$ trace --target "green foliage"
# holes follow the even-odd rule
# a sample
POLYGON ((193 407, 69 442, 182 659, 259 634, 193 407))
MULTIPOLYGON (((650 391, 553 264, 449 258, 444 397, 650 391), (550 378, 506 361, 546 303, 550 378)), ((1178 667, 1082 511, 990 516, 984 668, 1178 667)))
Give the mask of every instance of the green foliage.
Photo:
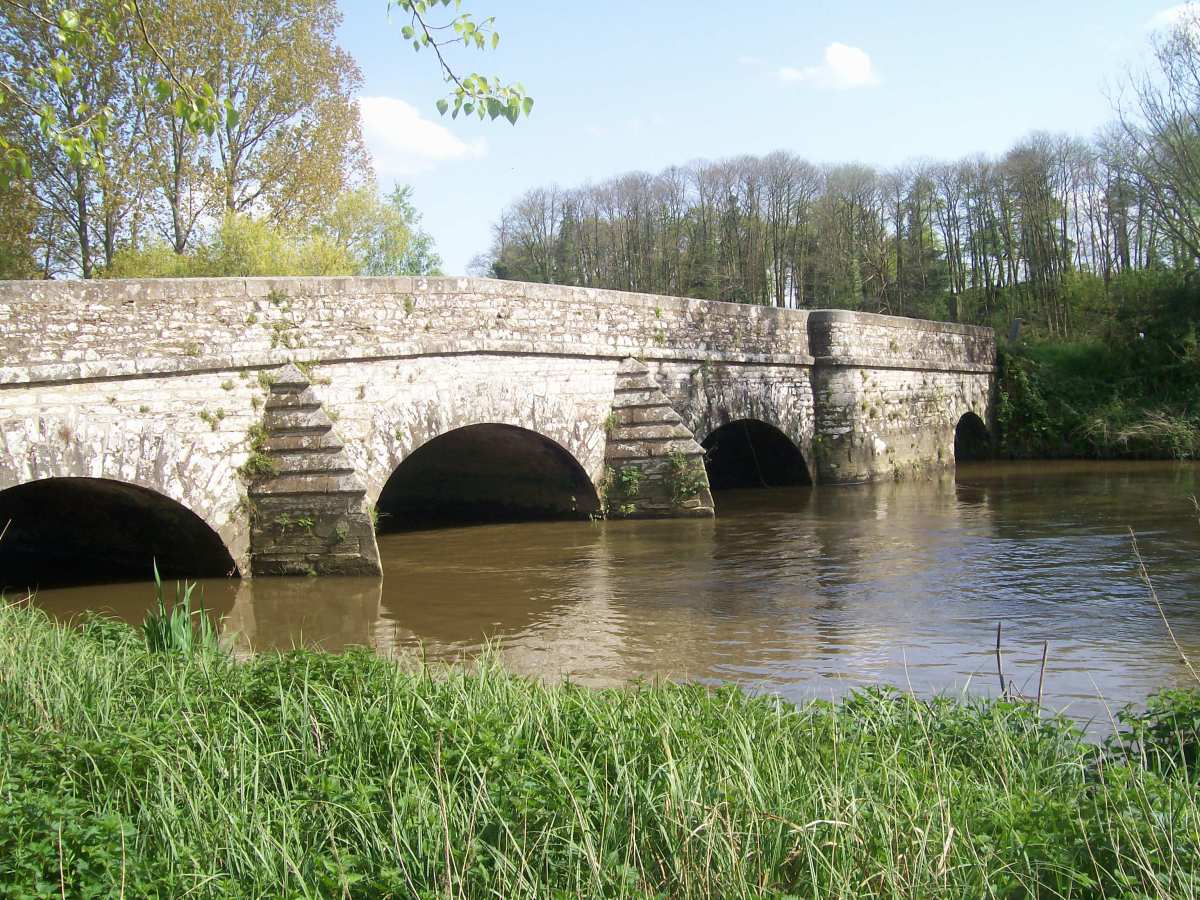
MULTIPOLYGON (((493 16, 478 22, 469 12, 459 14, 447 22, 438 25, 427 22, 427 15, 439 7, 450 7, 452 0, 389 0, 389 12, 393 7, 410 15, 410 22, 401 29, 402 36, 417 51, 427 48, 434 50, 446 81, 453 85, 450 96, 437 102, 437 108, 442 115, 451 111, 454 118, 461 114, 493 119, 502 117, 515 124, 521 115, 531 113, 533 102, 519 83, 505 84, 497 77, 489 78, 474 72, 459 78, 448 65, 440 48, 459 42, 465 47, 481 50, 497 48, 501 35, 495 30, 493 16), (455 36, 448 38, 440 37, 450 32, 455 36)), ((461 5, 461 0, 453 0, 456 11, 461 5)))
MULTIPOLYGON (((36 131, 74 165, 105 172, 104 147, 112 137, 114 111, 110 106, 79 103, 64 112, 45 98, 57 91, 66 96, 87 76, 102 50, 128 41, 136 33, 148 52, 163 61, 142 30, 145 25, 140 5, 132 0, 102 0, 73 8, 54 4, 29 7, 13 4, 5 15, 18 14, 39 31, 46 44, 30 63, 5 74, 2 105, 10 104, 28 119, 36 131)), ((228 102, 221 101, 208 83, 184 81, 168 68, 161 77, 149 79, 143 73, 140 78, 147 94, 166 107, 190 130, 210 134, 222 123, 236 124, 237 113, 228 102)), ((32 173, 28 149, 12 142, 10 134, 0 135, 0 188, 7 189, 13 179, 28 179, 32 173)))
POLYGON ((1185 459, 1200 457, 1200 351, 1196 335, 1200 324, 1200 292, 1191 277, 1174 272, 1128 272, 1115 280, 1109 293, 1110 307, 1095 323, 1096 337, 1074 342, 1035 342, 1000 350, 997 415, 1003 452, 1016 457, 1159 457, 1185 459))
POLYGON ((389 195, 381 199, 372 185, 342 194, 322 219, 319 228, 334 246, 344 248, 353 262, 351 274, 375 276, 439 274, 440 258, 434 250, 432 237, 420 228, 421 216, 412 202, 412 187, 398 184, 389 195))
POLYGON ((154 277, 198 277, 353 274, 359 266, 348 248, 339 246, 325 234, 317 232, 306 234, 288 232, 262 220, 231 214, 223 219, 210 242, 187 254, 180 255, 164 244, 119 251, 102 275, 113 278, 154 277))
POLYGON ((997 413, 1002 451, 1012 457, 1159 458, 1190 459, 1200 457, 1200 366, 1186 366, 1192 371, 1176 381, 1177 363, 1156 361, 1138 346, 1115 347, 1103 342, 1037 344, 1001 351, 997 413))
POLYGON ((198 415, 200 419, 210 426, 211 430, 216 431, 223 420, 226 414, 223 409, 219 408, 214 411, 210 411, 207 409, 202 409, 198 415))
POLYGON ((639 495, 643 476, 642 468, 636 465, 627 465, 619 468, 606 466, 599 487, 600 513, 602 517, 617 516, 629 516, 636 512, 636 499, 639 495))
POLYGON ((166 609, 162 582, 155 562, 154 573, 156 597, 156 607, 143 619, 142 630, 147 648, 154 652, 168 652, 187 653, 215 651, 218 647, 217 632, 205 610, 202 594, 195 609, 192 608, 192 595, 197 585, 176 583, 176 596, 170 612, 166 609))
POLYGON ((266 428, 260 423, 256 423, 249 430, 247 434, 247 440, 249 447, 249 454, 245 462, 240 466, 238 470, 243 479, 251 480, 272 476, 278 473, 278 467, 275 461, 266 451, 266 446, 268 435, 266 428))
MULTIPOLYGON (((1180 767, 1090 744, 1067 722, 1024 703, 917 699, 882 689, 856 693, 840 703, 789 704, 729 687, 671 684, 602 690, 524 680, 486 659, 473 669, 407 669, 365 652, 264 654, 238 664, 221 654, 152 653, 124 626, 91 622, 70 630, 31 608, 5 607, 0 619, 0 896, 118 896, 305 896, 1004 897, 1200 897, 1200 808, 1194 781, 1180 767)), ((1182 695, 1142 715, 1143 734, 1175 734, 1171 716, 1200 702, 1182 695)))
POLYGON ((688 457, 681 452, 677 451, 671 454, 669 458, 668 483, 672 493, 672 501, 678 505, 699 495, 708 485, 707 475, 703 464, 700 460, 688 457))
POLYGON ((412 201, 413 189, 408 185, 395 185, 391 193, 384 198, 388 208, 398 213, 408 232, 409 238, 401 256, 385 270, 377 273, 364 271, 363 274, 425 275, 441 275, 442 258, 437 254, 432 236, 421 227, 422 216, 412 201))
POLYGON ((1128 707, 1119 712, 1117 718, 1122 728, 1108 743, 1110 748, 1154 771, 1167 775, 1178 772, 1192 778, 1200 778, 1200 691, 1166 690, 1150 698, 1142 711, 1128 707))
MULTIPOLYGON (((367 187, 341 194, 315 228, 306 231, 289 229, 243 215, 227 214, 210 238, 185 254, 179 254, 163 243, 119 250, 101 275, 113 278, 200 277, 297 275, 410 275, 437 274, 441 261, 434 250, 431 236, 419 228, 420 216, 411 201, 411 188, 400 186, 384 199, 380 199, 373 188, 367 187)), ((247 319, 248 326, 258 320, 254 315, 247 319)))
MULTIPOLYGON (((176 23, 151 9, 149 19, 137 0, 101 0, 79 7, 11 5, 5 15, 22 14, 38 29, 47 49, 29 65, 15 66, 4 76, 0 107, 10 106, 73 164, 105 172, 105 146, 113 139, 114 109, 109 105, 74 104, 64 113, 42 98, 56 91, 63 93, 92 74, 99 49, 128 45, 129 51, 118 58, 130 70, 122 74, 137 85, 141 103, 163 117, 169 116, 194 135, 236 134, 245 106, 251 115, 264 104, 257 83, 246 93, 227 85, 212 85, 203 65, 181 59, 182 51, 194 48, 169 46, 168 40, 195 40, 197 31, 176 35, 168 26, 176 23), (216 90, 234 90, 229 96, 219 97, 216 90)), ((388 12, 394 7, 410 15, 411 23, 401 30, 414 49, 433 48, 446 81, 454 84, 450 99, 437 102, 443 115, 453 101, 453 112, 515 121, 531 112, 533 101, 521 86, 474 73, 460 77, 448 64, 440 48, 454 41, 476 49, 495 48, 501 39, 490 17, 479 22, 467 11, 442 24, 427 24, 427 16, 434 7, 450 5, 450 0, 388 0, 388 12), (436 37, 448 29, 456 35, 451 41, 436 37)), ((0 134, 0 188, 6 189, 14 179, 29 179, 32 174, 29 151, 10 134, 0 134)), ((281 15, 279 25, 269 30, 289 37, 287 16, 281 15)), ((256 121, 250 131, 256 143, 266 131, 256 121)), ((221 48, 227 64, 236 40, 221 48)), ((255 58, 255 75, 263 77, 262 60, 255 58)), ((256 82, 258 78, 237 78, 238 84, 256 82)), ((304 64, 317 66, 311 55, 304 64)))

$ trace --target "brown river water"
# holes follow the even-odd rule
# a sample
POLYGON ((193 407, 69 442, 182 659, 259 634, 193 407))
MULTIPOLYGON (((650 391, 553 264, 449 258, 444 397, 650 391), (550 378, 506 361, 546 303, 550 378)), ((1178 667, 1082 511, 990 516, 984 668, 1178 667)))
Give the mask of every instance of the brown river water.
MULTIPOLYGON (((731 683, 796 699, 835 697, 857 686, 885 682, 922 692, 996 692, 995 635, 1001 621, 1005 671, 1020 691, 1034 696, 1039 686, 1043 641, 1048 645, 1043 687, 1045 704, 1098 724, 1123 703, 1137 703, 1159 688, 1187 685, 1189 676, 1137 571, 1128 531, 1133 528, 1168 620, 1185 652, 1200 666, 1200 524, 1191 497, 1200 494, 1200 465, 1163 463, 970 463, 941 478, 869 485, 728 492, 717 496, 718 518, 707 521, 547 522, 474 526, 380 535, 383 579, 262 579, 202 581, 207 605, 219 615, 228 639, 241 651, 309 645, 334 651, 360 644, 389 655, 420 651, 435 661, 469 659, 492 641, 510 667, 522 673, 601 686, 655 677, 731 683)), ((136 582, 43 590, 36 602, 60 616, 98 608, 138 623, 153 602, 153 585, 136 582)))

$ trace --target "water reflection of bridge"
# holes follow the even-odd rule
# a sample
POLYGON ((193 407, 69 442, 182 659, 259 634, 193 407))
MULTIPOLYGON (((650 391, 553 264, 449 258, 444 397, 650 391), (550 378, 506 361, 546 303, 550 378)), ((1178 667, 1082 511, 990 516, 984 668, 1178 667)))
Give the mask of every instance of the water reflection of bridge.
MULTIPOLYGON (((226 624, 244 646, 284 648, 308 641, 331 650, 358 644, 392 656, 423 650, 429 659, 448 660, 475 654, 483 643, 495 640, 506 662, 518 671, 551 677, 569 676, 591 683, 616 683, 638 674, 754 680, 757 675, 788 679, 784 659, 797 680, 811 681, 814 668, 832 673, 839 661, 865 678, 892 672, 897 648, 918 643, 926 622, 912 620, 907 607, 926 609, 928 595, 946 591, 946 559, 963 558, 963 583, 971 578, 965 543, 986 538, 991 528, 987 505, 949 477, 922 483, 883 483, 853 490, 746 491, 723 495, 723 514, 714 520, 493 526, 384 537, 385 569, 392 569, 384 579, 342 579, 316 587, 311 580, 258 580, 240 585, 226 624)), ((963 647, 983 651, 972 628, 963 647)), ((951 632, 957 627, 951 614, 943 626, 951 632)))

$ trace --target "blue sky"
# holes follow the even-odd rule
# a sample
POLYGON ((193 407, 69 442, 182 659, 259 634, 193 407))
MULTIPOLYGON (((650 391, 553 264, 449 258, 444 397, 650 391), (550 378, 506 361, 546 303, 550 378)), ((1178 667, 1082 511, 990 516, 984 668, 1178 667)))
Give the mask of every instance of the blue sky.
POLYGON ((1169 0, 1044 0, 1040 2, 808 2, 771 0, 750 4, 544 0, 464 0, 476 16, 495 15, 502 40, 496 52, 451 51, 456 68, 521 81, 537 103, 532 116, 516 126, 441 118, 433 105, 446 92, 431 54, 415 54, 400 36, 400 20, 387 21, 387 0, 344 0, 341 42, 362 67, 364 128, 382 188, 396 181, 410 183, 449 274, 463 274, 472 256, 485 250, 500 210, 528 188, 553 183, 568 187, 635 169, 652 171, 691 160, 787 150, 816 162, 862 162, 886 166, 912 159, 999 153, 1031 130, 1048 130, 1088 136, 1112 118, 1111 91, 1128 67, 1144 63, 1152 21, 1162 22, 1173 5, 1169 0))

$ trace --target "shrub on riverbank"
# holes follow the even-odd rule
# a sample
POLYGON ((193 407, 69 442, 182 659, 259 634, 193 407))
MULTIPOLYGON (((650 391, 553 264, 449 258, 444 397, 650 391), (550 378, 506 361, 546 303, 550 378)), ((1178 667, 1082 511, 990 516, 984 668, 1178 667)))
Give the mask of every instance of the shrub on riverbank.
POLYGON ((1035 344, 1001 350, 997 414, 1002 453, 1013 458, 1143 458, 1200 459, 1200 358, 1152 359, 1136 348, 1118 348, 1104 342, 1092 342, 1035 344))
MULTIPOLYGON (((127 627, 97 620, 75 630, 55 625, 36 609, 0 608, 0 896, 642 896, 1111 896, 1200 897, 1200 811, 1192 756, 1101 748, 1085 742, 1063 719, 1042 719, 1026 704, 914 700, 882 691, 800 707, 727 689, 672 685, 603 691, 532 683, 486 663, 473 671, 409 671, 363 652, 334 656, 306 652, 260 656, 240 665, 214 653, 151 653, 127 627)), ((1146 728, 1158 746, 1172 747, 1172 735, 1146 728)))
POLYGON ((997 415, 1003 454, 1020 458, 1074 457, 1200 459, 1200 289, 1194 275, 1156 270, 1123 274, 1112 281, 1104 303, 1093 308, 1082 339, 1074 341, 1037 340, 1001 348, 997 415))

